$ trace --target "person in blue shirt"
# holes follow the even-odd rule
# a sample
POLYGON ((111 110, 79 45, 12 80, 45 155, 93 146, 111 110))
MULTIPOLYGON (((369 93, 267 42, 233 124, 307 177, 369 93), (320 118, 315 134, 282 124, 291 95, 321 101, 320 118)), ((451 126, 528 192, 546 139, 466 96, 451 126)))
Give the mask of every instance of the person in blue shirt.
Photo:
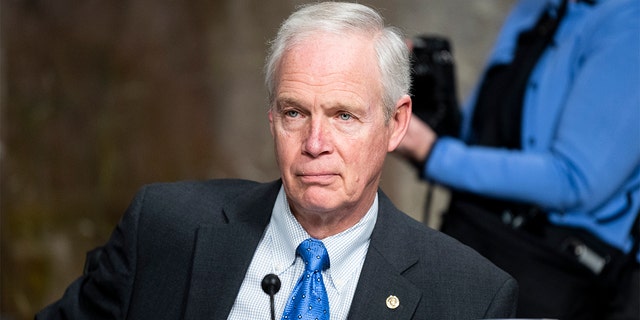
POLYGON ((505 21, 489 59, 483 77, 463 108, 460 135, 456 137, 440 135, 414 114, 407 134, 397 152, 419 166, 421 177, 451 189, 452 198, 443 220, 442 230, 474 248, 516 278, 520 285, 518 317, 551 317, 565 319, 636 319, 640 317, 638 267, 638 214, 640 210, 640 0, 567 1, 563 0, 523 0, 517 2, 505 21), (526 56, 537 50, 530 37, 532 30, 552 31, 535 58, 526 56))

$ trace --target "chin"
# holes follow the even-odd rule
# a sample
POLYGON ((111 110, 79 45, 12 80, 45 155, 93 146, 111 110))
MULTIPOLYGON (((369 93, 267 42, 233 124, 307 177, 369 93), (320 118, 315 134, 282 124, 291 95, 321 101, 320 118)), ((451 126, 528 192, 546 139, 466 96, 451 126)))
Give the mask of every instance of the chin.
POLYGON ((328 191, 324 192, 316 190, 306 190, 295 201, 301 209, 308 211, 321 212, 328 212, 333 211, 340 208, 344 202, 338 200, 343 198, 342 196, 334 191, 328 191))

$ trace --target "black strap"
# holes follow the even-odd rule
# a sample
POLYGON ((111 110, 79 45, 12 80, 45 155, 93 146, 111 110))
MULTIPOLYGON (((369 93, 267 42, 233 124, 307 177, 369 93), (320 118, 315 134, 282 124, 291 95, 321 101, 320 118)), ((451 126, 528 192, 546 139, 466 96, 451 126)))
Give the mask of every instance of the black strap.
POLYGON ((523 99, 531 72, 537 63, 540 57, 549 45, 553 45, 553 37, 566 11, 567 0, 563 0, 558 8, 547 8, 541 15, 533 28, 522 32, 518 38, 516 51, 513 60, 508 64, 495 65, 487 71, 481 85, 472 120, 472 135, 470 144, 499 147, 504 147, 512 149, 520 149, 521 131, 521 119, 523 99))
POLYGON ((633 244, 632 248, 629 253, 630 258, 635 261, 636 260, 636 256, 639 252, 640 248, 640 209, 637 214, 631 229, 630 233, 633 240, 633 244))

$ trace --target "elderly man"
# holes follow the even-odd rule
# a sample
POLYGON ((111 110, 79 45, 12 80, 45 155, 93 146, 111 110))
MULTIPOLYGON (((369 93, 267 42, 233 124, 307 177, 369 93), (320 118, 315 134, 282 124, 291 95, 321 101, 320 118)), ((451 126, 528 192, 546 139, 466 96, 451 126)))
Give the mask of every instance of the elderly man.
POLYGON ((407 94, 410 84, 408 51, 401 36, 393 28, 385 28, 382 18, 373 10, 359 4, 331 2, 303 6, 284 22, 271 48, 265 71, 270 103, 269 120, 282 179, 267 184, 241 180, 221 180, 152 185, 142 188, 107 244, 90 254, 86 273, 69 287, 63 298, 39 313, 38 318, 137 319, 269 319, 271 299, 260 289, 263 276, 273 273, 280 278, 281 288, 274 298, 274 313, 283 319, 470 319, 507 317, 514 313, 517 290, 516 281, 470 249, 404 215, 378 188, 385 155, 396 148, 403 138, 411 117, 411 99, 407 94))

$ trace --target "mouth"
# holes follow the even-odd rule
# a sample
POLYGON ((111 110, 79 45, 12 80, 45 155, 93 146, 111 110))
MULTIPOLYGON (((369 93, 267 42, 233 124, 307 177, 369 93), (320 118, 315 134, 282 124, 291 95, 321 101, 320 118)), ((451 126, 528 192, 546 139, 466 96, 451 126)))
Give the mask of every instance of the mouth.
POLYGON ((304 183, 309 184, 313 184, 326 185, 332 183, 339 175, 332 173, 308 173, 304 172, 306 173, 301 173, 297 174, 298 178, 304 183))

